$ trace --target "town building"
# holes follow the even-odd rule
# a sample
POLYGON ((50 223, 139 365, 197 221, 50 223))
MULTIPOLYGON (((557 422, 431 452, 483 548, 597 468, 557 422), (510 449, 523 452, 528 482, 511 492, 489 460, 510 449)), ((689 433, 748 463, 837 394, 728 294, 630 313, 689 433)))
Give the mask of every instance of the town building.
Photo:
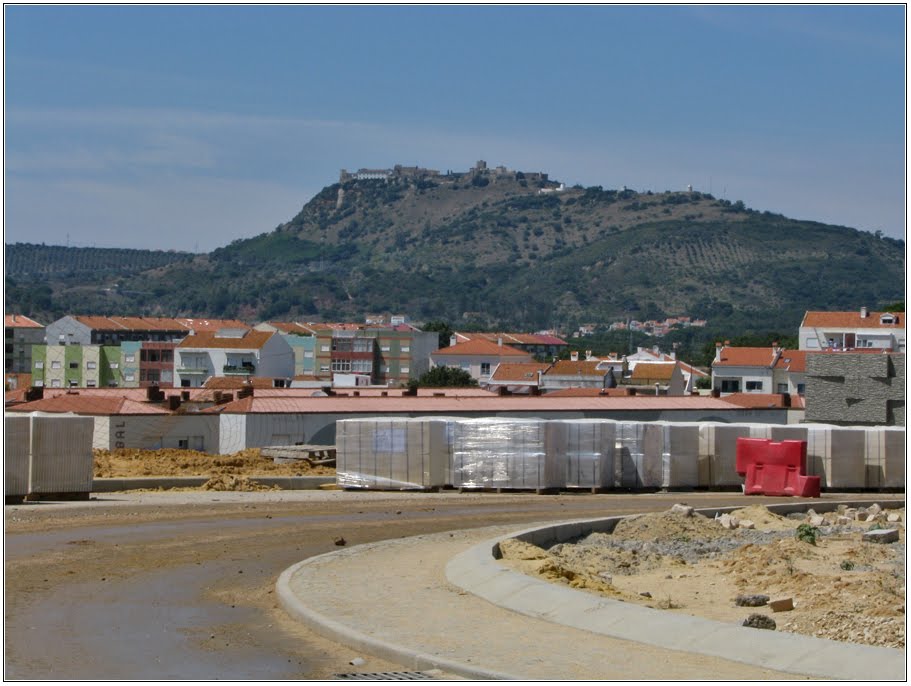
POLYGON ((799 327, 799 349, 808 351, 827 350, 859 350, 867 349, 905 352, 906 330, 903 313, 873 312, 862 306, 859 311, 845 312, 807 311, 799 327))
POLYGON ((556 359, 562 352, 568 348, 568 343, 557 335, 542 333, 531 333, 455 332, 456 342, 464 342, 477 339, 482 339, 496 343, 502 342, 504 344, 528 353, 537 359, 543 361, 556 359))
POLYGON ((534 361, 530 353, 505 344, 502 339, 493 342, 484 337, 477 337, 459 342, 455 334, 450 341, 450 346, 437 350, 430 355, 432 367, 448 366, 461 369, 469 374, 482 385, 488 383, 493 371, 498 365, 506 363, 526 363, 534 361))
POLYGON ((49 345, 117 345, 125 341, 179 341, 192 331, 189 327, 172 318, 156 317, 117 317, 95 316, 75 316, 67 315, 47 326, 46 341, 49 345))
POLYGON ((184 388, 199 388, 212 376, 266 377, 274 379, 282 385, 290 384, 294 369, 294 360, 291 348, 282 336, 276 332, 250 330, 243 332, 235 330, 206 332, 187 336, 174 348, 174 386, 184 388))
POLYGON ((5 318, 5 373, 30 374, 32 365, 32 345, 45 343, 45 327, 39 323, 27 317, 17 314, 7 314, 5 318))
POLYGON ((734 347, 727 344, 723 345, 719 343, 716 347, 716 354, 712 366, 712 389, 722 394, 737 393, 753 393, 766 394, 770 393, 803 395, 805 391, 807 351, 787 350, 776 344, 770 347, 734 347))

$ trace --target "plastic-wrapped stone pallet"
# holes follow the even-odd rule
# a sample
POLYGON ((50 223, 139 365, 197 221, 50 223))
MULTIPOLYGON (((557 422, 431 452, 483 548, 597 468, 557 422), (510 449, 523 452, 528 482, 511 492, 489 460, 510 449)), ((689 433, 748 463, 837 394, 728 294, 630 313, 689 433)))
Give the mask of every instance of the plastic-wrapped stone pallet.
POLYGON ((564 466, 558 463, 555 452, 546 448, 546 419, 478 418, 459 420, 453 425, 452 470, 451 485, 460 488, 544 489, 558 488, 563 485, 564 466))
POLYGON ((736 452, 737 438, 751 438, 751 424, 728 424, 716 422, 699 423, 699 476, 698 486, 711 487, 740 486, 744 480, 736 471, 736 452))
POLYGON ((640 488, 645 486, 644 445, 643 446, 646 423, 642 422, 619 421, 616 426, 615 457, 616 483, 623 488, 640 488))
POLYGON ((449 440, 447 436, 447 421, 428 418, 388 418, 382 419, 361 418, 338 420, 336 428, 336 484, 348 488, 363 488, 385 490, 411 490, 445 486, 449 466, 449 440))
POLYGON ((847 488, 856 489, 865 487, 866 478, 865 455, 866 431, 861 427, 845 427, 817 424, 807 424, 807 449, 808 473, 820 475, 822 486, 828 488, 847 488))
POLYGON ((549 420, 546 429, 548 433, 547 447, 555 451, 557 463, 565 465, 565 487, 572 488, 602 489, 614 487, 614 461, 616 430, 616 422, 611 420, 589 419, 549 420))
POLYGON ((21 502, 28 493, 29 477, 30 431, 31 420, 28 415, 6 415, 5 420, 4 460, 5 472, 5 496, 7 500, 21 502))
POLYGON ((905 427, 865 427, 865 446, 866 488, 885 488, 889 489, 905 487, 905 427))
POLYGON ((29 487, 29 495, 66 495, 72 497, 89 498, 93 483, 93 438, 94 418, 71 415, 32 413, 30 417, 31 425, 29 487))
POLYGON ((679 423, 659 421, 645 423, 645 431, 643 443, 642 486, 668 488, 697 486, 698 480, 699 428, 697 423, 679 423))

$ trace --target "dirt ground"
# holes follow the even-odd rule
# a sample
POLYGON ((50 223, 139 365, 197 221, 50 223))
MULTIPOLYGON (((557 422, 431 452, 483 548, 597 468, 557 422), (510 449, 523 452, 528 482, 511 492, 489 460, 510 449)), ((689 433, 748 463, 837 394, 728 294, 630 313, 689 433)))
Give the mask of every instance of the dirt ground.
POLYGON ((620 522, 612 534, 592 534, 577 543, 558 545, 546 550, 513 539, 500 547, 506 564, 522 572, 626 602, 738 624, 755 612, 773 619, 776 630, 850 642, 897 648, 905 647, 905 508, 872 515, 861 512, 828 513, 814 520, 815 542, 798 538, 798 528, 807 533, 812 515, 779 516, 756 504, 732 513, 734 518, 754 527, 727 529, 713 518, 668 512, 633 517, 620 522), (862 533, 872 528, 898 528, 900 541, 892 544, 861 542, 862 533), (792 599, 793 609, 775 612, 767 604, 748 606, 736 603, 738 596, 765 595, 768 601, 792 599))
POLYGON ((119 450, 94 450, 94 477, 99 478, 162 477, 167 476, 205 476, 212 477, 205 488, 209 490, 261 490, 267 488, 256 484, 255 476, 335 476, 335 468, 326 466, 311 466, 302 460, 292 462, 275 462, 272 458, 262 456, 259 449, 248 449, 229 455, 217 455, 189 450, 169 449, 155 450, 119 449, 119 450))

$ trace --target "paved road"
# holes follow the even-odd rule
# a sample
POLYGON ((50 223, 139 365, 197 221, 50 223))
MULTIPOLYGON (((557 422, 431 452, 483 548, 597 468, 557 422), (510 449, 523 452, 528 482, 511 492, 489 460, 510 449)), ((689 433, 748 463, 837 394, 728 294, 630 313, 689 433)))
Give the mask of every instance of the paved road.
MULTIPOLYGON (((666 509, 678 501, 696 506, 744 504, 743 496, 734 493, 557 495, 503 494, 401 494, 305 491, 256 493, 164 493, 103 494, 86 503, 34 504, 5 507, 5 675, 6 679, 153 680, 224 679, 243 680, 328 679, 341 672, 402 671, 406 668, 330 643, 290 619, 279 607, 274 595, 275 580, 284 569, 301 560, 336 549, 335 539, 342 537, 348 546, 421 534, 494 525, 605 516, 666 509), (360 655, 367 663, 353 668, 348 661, 360 655)), ((788 500, 751 498, 750 504, 788 500)))

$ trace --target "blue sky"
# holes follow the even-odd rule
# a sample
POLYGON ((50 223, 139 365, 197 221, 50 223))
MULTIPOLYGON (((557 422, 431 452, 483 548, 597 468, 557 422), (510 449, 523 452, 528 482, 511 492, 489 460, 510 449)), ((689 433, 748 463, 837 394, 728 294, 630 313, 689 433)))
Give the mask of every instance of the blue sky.
POLYGON ((336 181, 340 168, 417 166, 465 171, 479 159, 518 170, 543 171, 565 183, 657 191, 693 188, 764 210, 905 238, 905 10, 904 6, 342 6, 4 6, 5 134, 4 241, 205 251, 265 232, 290 219, 319 189, 336 181))

